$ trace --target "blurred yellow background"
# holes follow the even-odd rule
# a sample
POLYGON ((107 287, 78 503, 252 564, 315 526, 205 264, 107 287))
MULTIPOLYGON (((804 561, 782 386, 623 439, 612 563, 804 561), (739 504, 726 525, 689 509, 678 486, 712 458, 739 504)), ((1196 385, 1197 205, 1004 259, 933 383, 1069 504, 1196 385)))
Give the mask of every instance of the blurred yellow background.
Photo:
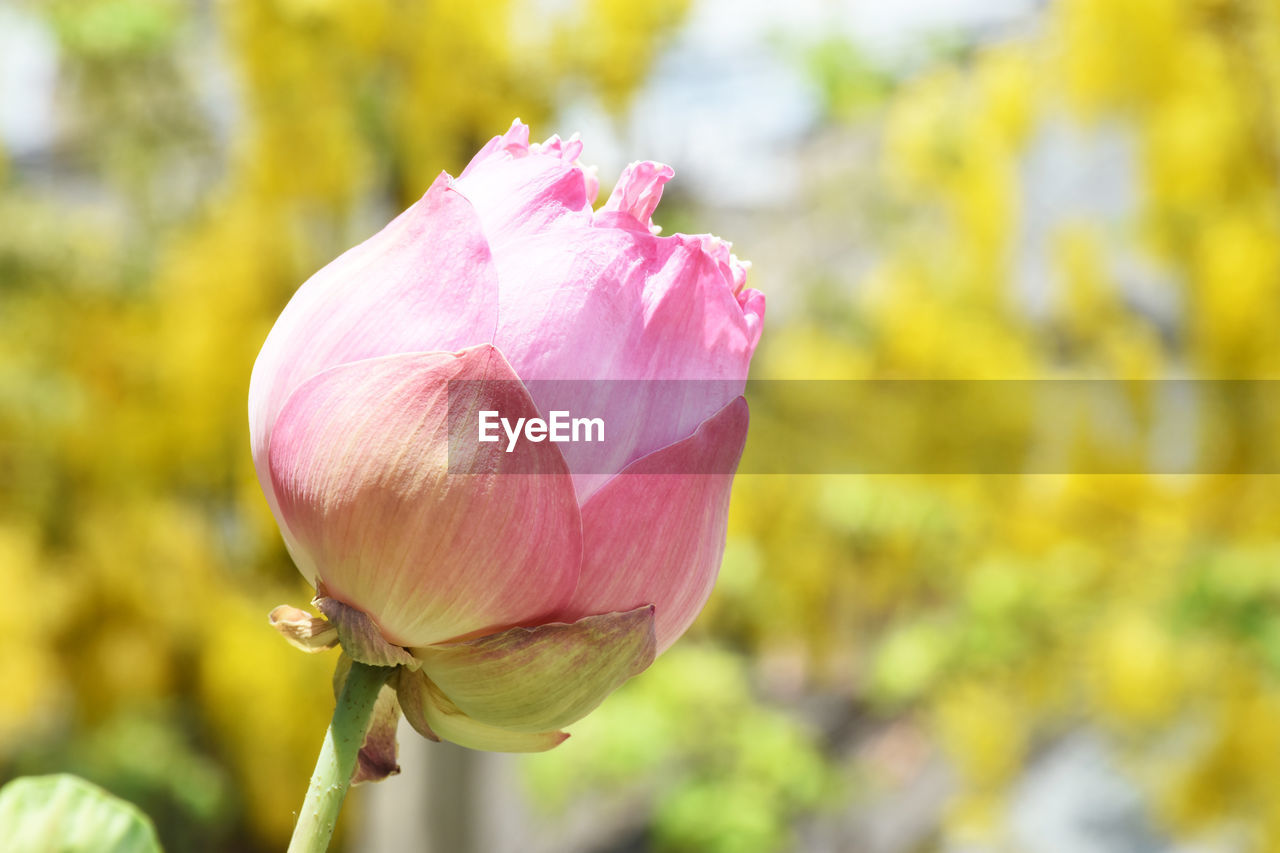
MULTIPOLYGON (((331 657, 296 654, 265 623, 270 607, 310 597, 283 550, 249 460, 245 407, 250 366, 278 310, 307 275, 377 228, 519 115, 538 138, 583 129, 590 163, 597 130, 606 188, 627 159, 668 158, 678 173, 655 219, 669 232, 711 230, 733 240, 771 304, 755 378, 1277 378, 1280 367, 1280 4, 1272 0, 1105 0, 901 5, 934 12, 886 36, 883 3, 795 3, 811 26, 791 29, 763 4, 674 0, 452 3, 393 0, 3 0, 0 4, 0 719, 0 776, 75 771, 144 807, 171 851, 282 850, 331 709, 331 657)), ((621 817, 582 851, 1280 851, 1280 487, 1274 477, 1126 475, 739 477, 724 569, 710 606, 689 637, 577 727, 563 748, 506 765, 536 818, 552 829, 606 800, 621 817)), ((1275 439, 1267 421, 1236 449, 1242 470, 1275 439)), ((768 453, 768 430, 756 431, 752 452, 768 453)))

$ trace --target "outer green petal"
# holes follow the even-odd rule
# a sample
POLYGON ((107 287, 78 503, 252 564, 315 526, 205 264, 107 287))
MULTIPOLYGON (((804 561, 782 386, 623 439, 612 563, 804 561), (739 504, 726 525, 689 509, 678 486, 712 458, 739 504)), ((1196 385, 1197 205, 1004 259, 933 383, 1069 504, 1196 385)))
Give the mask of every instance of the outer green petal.
POLYGON ((504 752, 539 752, 548 750, 567 740, 568 734, 560 731, 518 732, 482 723, 466 715, 421 672, 401 669, 397 676, 398 698, 406 717, 416 730, 434 740, 443 739, 471 749, 504 752))
POLYGON ((585 716, 626 680, 647 668, 655 656, 654 607, 644 606, 630 611, 589 616, 570 624, 556 623, 529 628, 516 628, 471 640, 412 649, 428 677, 467 716, 494 726, 520 732, 541 732, 566 726, 585 716))

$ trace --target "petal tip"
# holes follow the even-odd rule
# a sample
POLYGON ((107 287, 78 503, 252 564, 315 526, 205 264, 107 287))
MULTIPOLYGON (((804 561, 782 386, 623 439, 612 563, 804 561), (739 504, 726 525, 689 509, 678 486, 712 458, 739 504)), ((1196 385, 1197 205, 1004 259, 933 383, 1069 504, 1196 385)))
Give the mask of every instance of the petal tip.
POLYGON ((651 218, 661 199, 664 185, 674 177, 674 169, 668 165, 651 161, 634 161, 624 169, 601 213, 625 213, 641 224, 644 229, 651 231, 654 226, 651 218))

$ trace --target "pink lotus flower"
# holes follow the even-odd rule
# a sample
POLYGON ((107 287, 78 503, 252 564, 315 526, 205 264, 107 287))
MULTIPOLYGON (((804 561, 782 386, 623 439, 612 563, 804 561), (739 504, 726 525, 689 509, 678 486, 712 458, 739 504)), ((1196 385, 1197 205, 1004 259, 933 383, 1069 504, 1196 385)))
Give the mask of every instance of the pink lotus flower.
POLYGON ((583 716, 684 632, 708 598, 722 557, 732 474, 744 444, 749 414, 741 393, 761 328, 765 298, 744 286, 746 268, 713 236, 658 236, 650 218, 673 171, 652 161, 629 165, 604 207, 593 211, 597 180, 576 162, 582 146, 575 138, 529 145, 527 127, 518 121, 482 149, 456 180, 442 173, 423 197, 379 233, 322 269, 301 287, 273 326, 254 367, 249 398, 252 451, 259 479, 294 561, 320 594, 317 602, 337 627, 348 655, 368 663, 404 665, 392 681, 406 715, 422 733, 482 749, 538 750, 561 742, 560 728, 583 716), (606 447, 523 441, 514 448, 475 442, 475 417, 449 419, 449 382, 488 379, 473 409, 546 418, 553 380, 717 380, 679 383, 658 413, 624 393, 596 393, 583 400, 615 433, 606 447))

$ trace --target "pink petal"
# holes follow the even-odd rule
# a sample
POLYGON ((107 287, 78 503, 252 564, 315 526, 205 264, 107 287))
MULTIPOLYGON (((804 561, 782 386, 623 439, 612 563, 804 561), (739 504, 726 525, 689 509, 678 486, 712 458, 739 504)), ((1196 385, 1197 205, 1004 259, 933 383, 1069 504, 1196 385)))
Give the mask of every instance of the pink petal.
POLYGON ((749 414, 745 400, 738 397, 699 427, 692 436, 639 460, 607 483, 582 508, 584 552, 581 576, 572 600, 558 618, 568 621, 586 614, 630 610, 645 604, 655 604, 655 629, 659 654, 688 628, 708 598, 720 566, 725 541, 730 491, 734 472, 744 446, 749 414))
POLYGON ((640 228, 647 232, 653 228, 651 217, 660 201, 663 187, 674 175, 674 171, 670 166, 650 161, 632 162, 625 168, 607 202, 597 216, 597 221, 610 223, 618 227, 630 227, 616 219, 611 214, 624 214, 640 228))
POLYGON ((527 128, 517 122, 506 135, 493 139, 452 186, 472 200, 481 217, 499 273, 500 327, 494 340, 524 380, 700 380, 680 385, 584 385, 575 390, 533 382, 529 389, 544 416, 559 408, 579 416, 604 418, 609 433, 607 445, 580 443, 564 447, 580 502, 589 498, 610 476, 637 459, 681 439, 743 391, 749 363, 760 334, 765 301, 759 293, 745 289, 746 267, 730 254, 728 244, 708 235, 659 238, 649 233, 650 218, 673 171, 652 161, 633 163, 623 174, 604 209, 593 216, 589 204, 595 183, 573 160, 582 150, 576 139, 529 145, 527 128))
POLYGON ((510 159, 527 156, 530 150, 529 137, 529 128, 517 117, 504 134, 490 139, 471 160, 458 177, 465 177, 486 165, 510 159))
POLYGON ((752 354, 760 335, 764 299, 754 291, 735 292, 734 274, 725 249, 723 256, 705 250, 701 239, 679 236, 664 238, 633 230, 588 226, 493 243, 500 280, 500 326, 495 340, 524 380, 594 379, 599 380, 699 380, 674 383, 583 383, 576 389, 531 381, 530 390, 544 415, 555 407, 583 417, 603 417, 609 431, 607 446, 579 443, 564 446, 581 502, 587 500, 608 476, 635 460, 690 435, 695 428, 743 391, 752 354))
POLYGON ((525 234, 541 232, 568 223, 584 226, 590 224, 596 185, 586 169, 572 161, 581 150, 580 142, 563 143, 556 137, 541 145, 528 145, 528 128, 517 122, 505 136, 492 139, 452 184, 453 188, 467 197, 479 213, 485 234, 490 241, 515 238, 525 234))
POLYGON ((530 150, 535 153, 549 154, 557 157, 567 164, 573 164, 579 157, 584 147, 579 135, 575 133, 567 140, 561 140, 558 134, 554 134, 543 143, 530 145, 530 150))
POLYGON ((291 397, 277 419, 269 450, 270 473, 283 519, 330 596, 371 616, 389 642, 405 646, 420 646, 539 620, 567 600, 575 585, 581 553, 580 521, 570 478, 556 444, 520 442, 511 454, 500 445, 475 442, 476 409, 498 409, 511 418, 536 414, 531 401, 499 351, 486 344, 457 353, 413 353, 338 366, 307 381, 291 397), (449 408, 450 380, 507 380, 477 384, 471 413, 449 408), (530 476, 503 475, 507 471, 538 472, 530 476))
MULTIPOLYGON (((249 413, 252 452, 261 487, 278 518, 278 505, 267 467, 267 452, 275 419, 291 393, 305 380, 334 365, 401 352, 452 351, 491 341, 496 324, 498 283, 487 243, 468 200, 447 187, 447 176, 440 177, 421 199, 377 234, 320 270, 297 291, 272 329, 255 364, 250 384, 249 413)), ((296 561, 304 562, 287 530, 283 532, 296 561)))

